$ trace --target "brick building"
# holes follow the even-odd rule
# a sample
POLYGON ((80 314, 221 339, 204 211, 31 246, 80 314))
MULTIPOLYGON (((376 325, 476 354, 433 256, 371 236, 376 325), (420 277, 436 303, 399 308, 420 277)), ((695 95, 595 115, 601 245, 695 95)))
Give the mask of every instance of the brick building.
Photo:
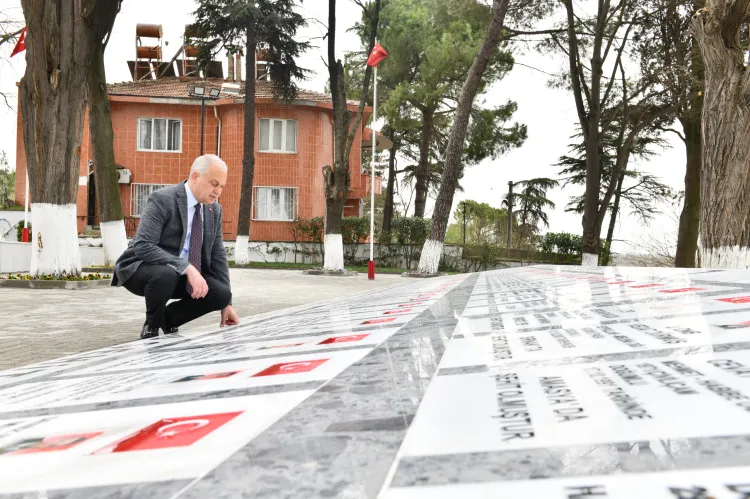
MULTIPOLYGON (((227 185, 219 202, 224 206, 224 239, 235 240, 237 232, 237 219, 242 173, 244 114, 244 81, 176 76, 108 85, 114 136, 114 151, 120 179, 120 192, 128 235, 132 237, 149 194, 158 188, 186 179, 193 160, 200 155, 201 131, 201 98, 191 97, 191 89, 197 86, 221 91, 216 100, 205 99, 204 130, 204 152, 218 154, 229 166, 227 185)), ((325 215, 325 205, 321 168, 333 161, 333 116, 330 95, 301 90, 296 100, 288 105, 273 100, 269 80, 257 80, 256 104, 254 196, 249 238, 255 241, 290 241, 290 221, 296 217, 305 218, 325 215)), ((370 196, 370 179, 361 169, 361 148, 371 148, 371 131, 364 126, 372 109, 367 106, 350 155, 351 186, 345 209, 345 216, 359 216, 365 198, 370 196)), ((98 226, 88 119, 84 125, 77 204, 78 233, 87 227, 98 226)), ((17 185, 24 186, 26 178, 26 161, 23 140, 22 115, 18 112, 17 143, 17 185)), ((24 204, 24 189, 16 189, 16 203, 24 204)), ((376 177, 376 195, 380 193, 381 181, 376 177)), ((350 110, 356 111, 357 103, 350 102, 350 110)), ((387 140, 378 136, 378 146, 387 140)))

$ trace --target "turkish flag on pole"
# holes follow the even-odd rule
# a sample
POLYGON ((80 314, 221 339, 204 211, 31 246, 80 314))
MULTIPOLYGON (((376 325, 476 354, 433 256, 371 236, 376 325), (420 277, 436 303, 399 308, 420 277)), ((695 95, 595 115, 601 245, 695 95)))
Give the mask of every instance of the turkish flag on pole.
POLYGON ((22 52, 26 49, 25 40, 27 29, 25 26, 21 32, 19 39, 14 48, 13 52, 12 52, 10 57, 12 57, 18 53, 22 52))
POLYGON ((372 67, 376 67, 382 60, 386 58, 388 54, 385 50, 377 41, 367 61, 367 65, 372 67))

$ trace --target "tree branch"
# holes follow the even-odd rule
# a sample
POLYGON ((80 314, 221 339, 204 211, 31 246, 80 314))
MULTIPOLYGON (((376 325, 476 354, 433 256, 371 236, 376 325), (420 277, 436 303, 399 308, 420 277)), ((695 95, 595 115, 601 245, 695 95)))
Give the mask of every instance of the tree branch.
MULTIPOLYGON (((373 70, 371 66, 367 65, 364 76, 362 98, 360 101, 357 113, 354 120, 349 127, 348 137, 346 141, 345 152, 345 157, 347 160, 351 150, 357 130, 361 121, 362 116, 369 90, 369 85, 373 70)), ((377 35, 377 30, 379 21, 380 5, 381 0, 374 0, 374 14, 370 17, 371 23, 369 46, 367 54, 371 54, 374 47, 377 35)), ((373 140, 376 140, 375 135, 376 133, 373 122, 373 140)))
MULTIPOLYGON (((619 66, 621 67, 622 54, 627 43, 627 41, 630 31, 632 28, 633 24, 629 24, 628 28, 627 28, 623 42, 617 50, 617 56, 611 77, 607 87, 603 98, 601 103, 602 107, 606 108, 610 93, 616 80, 615 75, 619 66)), ((604 57, 606 60, 606 52, 604 57)), ((608 52, 609 48, 608 46, 607 50, 608 52)))
POLYGON ((750 5, 750 0, 731 0, 722 2, 727 10, 723 13, 723 17, 720 21, 722 38, 727 48, 737 48, 737 33, 741 25, 745 21, 750 5))
POLYGON ((578 115, 581 127, 585 138, 588 134, 588 120, 586 112, 583 102, 581 79, 579 75, 577 40, 575 34, 575 21, 573 9, 572 0, 563 0, 567 12, 568 32, 568 54, 570 70, 570 76, 578 115))
POLYGON ((15 38, 20 35, 24 28, 21 28, 17 30, 17 31, 5 34, 1 36, 0 37, 0 45, 10 40, 15 38))
POLYGON ((657 127, 657 129, 662 131, 666 133, 673 133, 677 135, 684 142, 686 142, 686 137, 681 133, 677 130, 670 128, 661 127, 657 127))

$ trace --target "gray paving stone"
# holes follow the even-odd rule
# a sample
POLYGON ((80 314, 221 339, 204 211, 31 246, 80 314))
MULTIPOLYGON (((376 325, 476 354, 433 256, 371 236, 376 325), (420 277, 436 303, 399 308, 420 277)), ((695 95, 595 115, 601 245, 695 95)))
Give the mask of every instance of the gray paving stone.
MULTIPOLYGON (((145 315, 144 299, 133 295, 123 288, 107 287, 84 290, 0 289, 0 370, 8 369, 137 340, 145 315)), ((368 280, 366 274, 347 278, 305 275, 300 271, 289 271, 246 269, 229 269, 233 288, 233 303, 241 318, 382 288, 406 284, 399 275, 377 275, 375 281, 368 280)), ((211 313, 183 327, 181 331, 200 331, 216 327, 220 321, 219 313, 211 313)))

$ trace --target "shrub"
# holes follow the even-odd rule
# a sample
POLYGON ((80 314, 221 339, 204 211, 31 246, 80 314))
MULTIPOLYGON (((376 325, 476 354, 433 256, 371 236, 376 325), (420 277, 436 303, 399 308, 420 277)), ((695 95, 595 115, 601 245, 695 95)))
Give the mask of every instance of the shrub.
MULTIPOLYGON (((24 226, 24 222, 23 221, 19 221, 16 225, 17 237, 17 241, 20 242, 22 241, 22 235, 24 226)), ((30 234, 32 227, 31 222, 28 222, 27 224, 30 234)))

